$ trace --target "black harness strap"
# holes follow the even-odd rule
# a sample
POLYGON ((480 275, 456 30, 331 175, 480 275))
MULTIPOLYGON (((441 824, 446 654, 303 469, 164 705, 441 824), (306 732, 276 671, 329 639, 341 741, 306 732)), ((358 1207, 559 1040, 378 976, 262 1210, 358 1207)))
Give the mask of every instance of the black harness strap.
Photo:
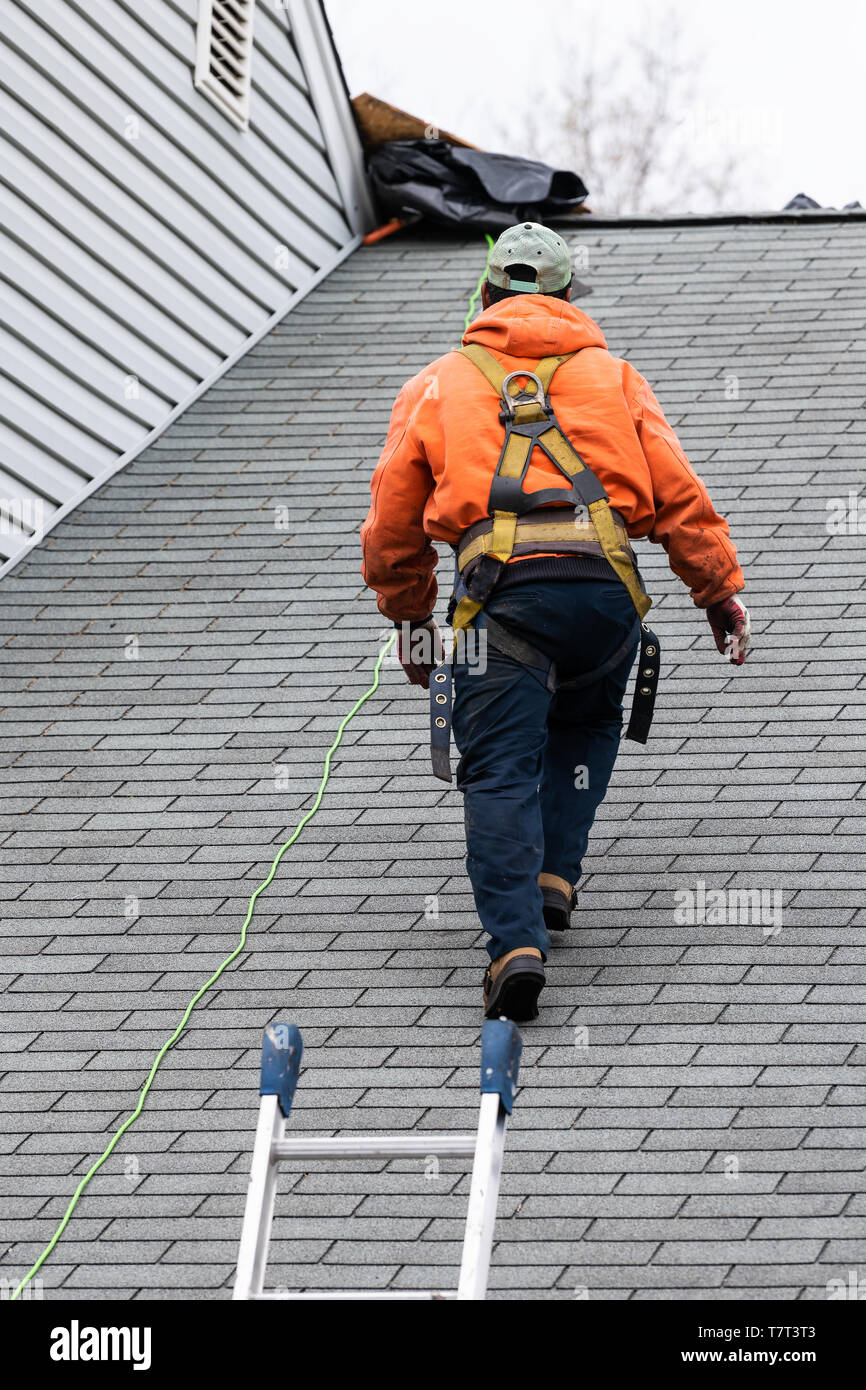
POLYGON ((633 696, 631 716, 624 736, 633 741, 646 743, 652 719, 660 665, 660 643, 655 633, 644 625, 637 623, 613 654, 601 665, 576 677, 560 680, 555 663, 526 640, 485 613, 480 613, 474 625, 487 631, 488 639, 497 649, 514 658, 533 672, 540 672, 543 685, 551 692, 586 688, 600 680, 619 665, 632 647, 637 629, 640 633, 639 663, 633 696))
POLYGON ((452 779, 450 748, 452 713, 452 662, 450 658, 432 672, 430 683, 431 762, 434 775, 439 779, 450 783, 452 779))
MULTIPOLYGON (((474 628, 484 630, 492 645, 524 666, 552 693, 561 690, 577 690, 588 687, 607 675, 623 661, 635 639, 635 628, 606 661, 591 671, 565 680, 559 679, 555 663, 520 635, 483 612, 476 619, 474 628)), ((630 717, 624 737, 642 744, 646 743, 652 721, 660 666, 660 643, 655 633, 640 622, 640 649, 630 717)), ((443 781, 451 782, 450 745, 452 707, 452 662, 447 661, 433 673, 431 681, 431 758, 434 774, 443 781)))
POLYGON ((542 683, 552 693, 560 689, 579 689, 588 687, 601 679, 622 662, 633 645, 639 629, 637 621, 623 642, 605 662, 590 671, 566 680, 560 680, 555 663, 524 639, 483 612, 476 620, 475 627, 483 627, 494 647, 517 660, 534 672, 539 670, 543 675, 542 683))

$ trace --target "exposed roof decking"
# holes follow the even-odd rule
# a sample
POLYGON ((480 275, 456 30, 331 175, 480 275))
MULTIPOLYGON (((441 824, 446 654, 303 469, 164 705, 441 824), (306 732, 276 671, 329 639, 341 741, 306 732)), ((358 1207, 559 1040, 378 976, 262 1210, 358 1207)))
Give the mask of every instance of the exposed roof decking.
MULTIPOLYGON (((610 346, 647 375, 740 545, 756 632, 755 655, 741 672, 725 666, 661 551, 640 547, 666 659, 657 719, 646 750, 626 743, 591 846, 578 930, 554 953, 541 1021, 526 1028, 521 1092, 509 1134, 491 1291, 513 1297, 719 1297, 826 1297, 826 1281, 862 1267, 864 1196, 863 889, 864 538, 827 533, 825 500, 859 490, 866 421, 864 223, 840 223, 578 229, 590 263, 576 269, 610 346), (675 924, 673 892, 705 883, 783 892, 783 928, 675 924), (575 1051, 575 1025, 589 1027, 589 1050, 575 1051)), ((407 376, 455 343, 484 258, 484 242, 411 237, 355 253, 149 450, 86 502, 4 581, 1 755, 11 787, 0 825, 5 915, 1 1180, 3 1275, 20 1277, 53 1233, 77 1182, 132 1107, 155 1054, 194 992, 235 944, 249 895, 314 793, 338 721, 365 687, 384 629, 359 581, 357 531, 393 395, 407 376), (273 525, 280 505, 300 534, 273 525)), ((229 1296, 253 1136, 261 1027, 277 1016, 300 1024, 307 1052, 292 1129, 470 1128, 475 1124, 479 985, 484 956, 462 860, 461 800, 427 772, 426 700, 390 665, 380 692, 349 727, 324 804, 260 901, 245 955, 224 976, 164 1064, 143 1114, 92 1184, 42 1272, 47 1297, 229 1296)), ((434 1179, 408 1161, 379 1172, 318 1167, 283 1182, 268 1282, 296 1286, 454 1286, 468 1183, 453 1161, 434 1179)))

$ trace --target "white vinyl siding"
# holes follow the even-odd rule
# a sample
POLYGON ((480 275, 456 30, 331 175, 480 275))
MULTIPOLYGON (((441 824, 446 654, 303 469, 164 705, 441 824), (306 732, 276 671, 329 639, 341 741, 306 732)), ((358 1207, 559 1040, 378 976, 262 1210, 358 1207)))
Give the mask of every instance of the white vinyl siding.
POLYGON ((345 248, 359 230, 358 207, 347 206, 345 168, 328 143, 290 25, 291 6, 303 14, 318 0, 255 4, 249 126, 242 131, 195 86, 197 0, 6 0, 0 44, 0 317, 0 565, 21 546, 3 503, 32 494, 44 500, 48 516, 124 458, 345 248))

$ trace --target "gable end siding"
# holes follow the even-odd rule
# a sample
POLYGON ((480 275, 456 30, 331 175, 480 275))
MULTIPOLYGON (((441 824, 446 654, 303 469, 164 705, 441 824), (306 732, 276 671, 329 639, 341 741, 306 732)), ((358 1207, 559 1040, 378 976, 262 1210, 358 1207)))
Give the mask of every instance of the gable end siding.
POLYGON ((320 51, 304 55, 294 28, 325 24, 317 0, 255 4, 248 129, 240 129, 195 86, 197 0, 8 0, 0 54, 0 568, 69 505, 127 458, 211 377, 353 243, 371 213, 367 201, 347 200, 347 164, 363 186, 360 152, 347 126, 345 148, 337 149, 325 130, 338 113, 321 110, 320 51))

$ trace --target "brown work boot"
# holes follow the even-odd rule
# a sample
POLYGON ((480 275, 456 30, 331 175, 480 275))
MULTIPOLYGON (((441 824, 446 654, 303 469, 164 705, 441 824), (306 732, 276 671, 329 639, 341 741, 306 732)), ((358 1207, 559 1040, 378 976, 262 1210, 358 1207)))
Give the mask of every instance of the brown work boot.
POLYGON ((543 872, 537 877, 543 898, 543 912, 546 928, 550 931, 561 932, 571 925, 570 916, 577 903, 577 895, 572 885, 566 880, 554 874, 543 872))
POLYGON ((489 1018, 504 1017, 517 1022, 531 1020, 538 1016, 537 999, 545 983, 542 953, 536 947, 521 947, 508 952, 490 963, 484 975, 483 998, 485 1016, 489 1018))

